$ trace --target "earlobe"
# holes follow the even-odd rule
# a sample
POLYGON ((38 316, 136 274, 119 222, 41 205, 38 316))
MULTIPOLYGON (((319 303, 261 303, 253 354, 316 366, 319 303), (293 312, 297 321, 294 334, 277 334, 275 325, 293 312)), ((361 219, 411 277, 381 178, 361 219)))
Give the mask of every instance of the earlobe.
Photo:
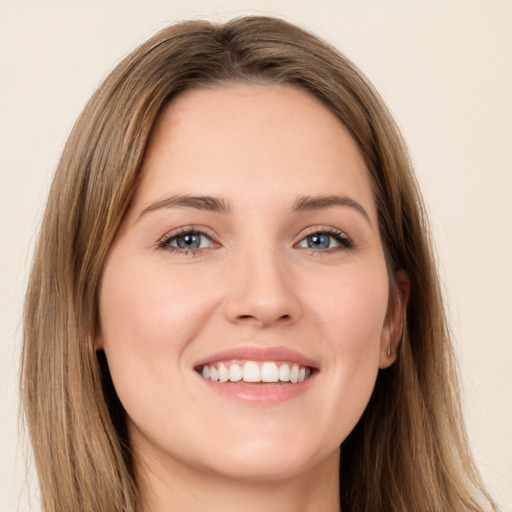
POLYGON ((384 369, 389 367, 396 361, 397 357, 398 349, 402 339, 406 322, 406 311, 410 293, 410 280, 407 274, 404 270, 400 270, 396 275, 396 284, 397 292, 389 306, 384 326, 382 331, 379 362, 379 368, 384 369))
POLYGON ((103 338, 100 332, 94 341, 94 350, 96 351, 104 349, 103 338))

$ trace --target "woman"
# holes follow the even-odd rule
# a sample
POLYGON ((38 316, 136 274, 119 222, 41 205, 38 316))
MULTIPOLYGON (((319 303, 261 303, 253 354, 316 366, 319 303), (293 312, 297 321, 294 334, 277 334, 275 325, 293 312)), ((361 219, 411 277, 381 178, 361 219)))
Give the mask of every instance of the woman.
POLYGON ((50 193, 27 295, 22 384, 25 409, 34 449, 45 510, 239 510, 448 511, 496 510, 473 466, 463 430, 450 342, 421 200, 402 139, 390 115, 371 85, 346 58, 309 33, 278 19, 250 16, 219 25, 203 22, 186 22, 161 31, 126 58, 109 76, 88 103, 68 140, 50 193))

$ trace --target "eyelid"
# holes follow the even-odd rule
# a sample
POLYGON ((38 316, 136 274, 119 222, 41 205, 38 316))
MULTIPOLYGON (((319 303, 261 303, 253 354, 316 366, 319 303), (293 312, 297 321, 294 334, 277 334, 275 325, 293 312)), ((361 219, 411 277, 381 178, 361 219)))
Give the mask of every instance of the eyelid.
POLYGON ((335 237, 341 239, 340 246, 321 250, 313 249, 313 252, 318 253, 325 253, 334 252, 338 250, 345 250, 353 248, 355 244, 349 235, 343 230, 329 226, 320 225, 318 226, 312 226, 305 229, 299 236, 297 241, 295 242, 294 247, 295 247, 306 238, 314 234, 323 234, 335 237))
POLYGON ((337 235, 353 243, 351 237, 344 231, 340 229, 331 226, 321 225, 314 225, 316 226, 311 226, 302 231, 298 237, 298 241, 301 241, 302 239, 317 233, 322 233, 334 235, 337 235))
MULTIPOLYGON (((157 241, 156 244, 157 248, 168 249, 172 249, 174 246, 167 245, 171 240, 185 234, 195 234, 204 236, 211 240, 213 247, 219 246, 220 245, 214 232, 210 229, 204 226, 189 225, 187 226, 182 226, 168 232, 157 241)), ((197 252, 202 250, 205 248, 195 249, 185 249, 183 250, 176 248, 178 251, 183 252, 192 250, 197 252)))

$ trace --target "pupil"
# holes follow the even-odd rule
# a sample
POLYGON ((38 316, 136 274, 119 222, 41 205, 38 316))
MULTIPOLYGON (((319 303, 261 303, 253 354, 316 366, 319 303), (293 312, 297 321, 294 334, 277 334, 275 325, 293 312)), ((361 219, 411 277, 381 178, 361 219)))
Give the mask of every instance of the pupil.
POLYGON ((309 237, 308 238, 308 247, 313 248, 328 248, 330 244, 329 236, 324 234, 316 234, 309 237))
POLYGON ((200 245, 200 236, 196 234, 187 234, 177 238, 177 244, 179 248, 198 248, 200 245))

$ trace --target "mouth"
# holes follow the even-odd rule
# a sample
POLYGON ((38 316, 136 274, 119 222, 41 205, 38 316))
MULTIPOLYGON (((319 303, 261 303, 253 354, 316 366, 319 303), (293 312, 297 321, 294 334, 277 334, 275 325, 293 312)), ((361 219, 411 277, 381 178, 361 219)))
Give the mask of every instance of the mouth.
POLYGON ((293 399, 307 392, 319 371, 319 365, 313 360, 295 350, 284 347, 261 347, 250 345, 237 347, 211 355, 203 360, 196 361, 193 367, 196 373, 212 392, 245 403, 276 404, 293 399))
POLYGON ((315 368, 290 361, 274 361, 233 360, 229 361, 221 361, 196 367, 195 370, 205 379, 218 382, 247 383, 255 384, 260 383, 286 383, 297 384, 305 381, 315 372, 315 368))

